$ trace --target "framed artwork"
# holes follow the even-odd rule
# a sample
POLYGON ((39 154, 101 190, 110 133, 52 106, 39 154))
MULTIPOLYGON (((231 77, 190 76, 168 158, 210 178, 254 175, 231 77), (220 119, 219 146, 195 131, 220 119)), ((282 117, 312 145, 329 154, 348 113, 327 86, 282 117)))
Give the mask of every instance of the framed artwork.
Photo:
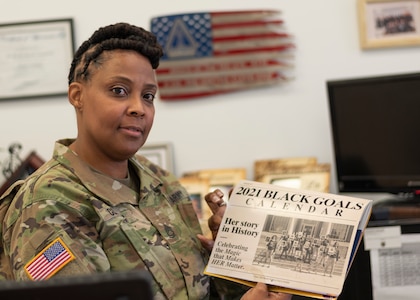
POLYGON ((328 193, 330 189, 330 164, 324 163, 325 164, 320 164, 301 166, 286 167, 281 170, 280 169, 275 173, 270 173, 262 176, 260 180, 262 182, 293 188, 307 190, 322 192, 328 193))
POLYGON ((324 171, 326 172, 318 172, 296 173, 276 174, 264 175, 261 181, 263 182, 281 186, 299 189, 323 192, 327 193, 331 189, 329 184, 330 180, 330 172, 324 171))
POLYGON ((408 46, 420 45, 420 0, 358 0, 359 34, 361 49, 408 46))
POLYGON ((209 189, 209 183, 208 179, 201 178, 195 177, 180 177, 179 181, 188 193, 191 199, 194 210, 195 211, 204 235, 209 238, 213 238, 208 226, 208 220, 212 214, 211 210, 207 204, 204 197, 208 193, 209 189))
POLYGON ((171 172, 174 173, 173 154, 173 148, 171 143, 153 143, 149 144, 146 144, 141 147, 137 153, 138 154, 144 156, 152 162, 158 165, 162 168, 171 172))
POLYGON ((67 95, 67 77, 74 51, 73 24, 73 19, 61 19, 54 20, 19 23, 0 24, 0 63, 1 67, 0 78, 0 100, 11 99, 67 95))
POLYGON ((254 162, 254 181, 261 181, 263 176, 270 174, 277 174, 286 168, 294 168, 298 167, 299 168, 307 166, 315 166, 317 163, 317 157, 293 157, 289 158, 269 159, 262 160, 258 160, 254 162))
POLYGON ((235 184, 241 180, 246 179, 246 168, 229 168, 227 169, 207 169, 201 170, 194 172, 188 173, 183 176, 188 177, 195 177, 205 179, 207 179, 209 183, 209 187, 208 192, 212 192, 216 189, 220 189, 224 194, 224 200, 227 201, 229 193, 235 184))

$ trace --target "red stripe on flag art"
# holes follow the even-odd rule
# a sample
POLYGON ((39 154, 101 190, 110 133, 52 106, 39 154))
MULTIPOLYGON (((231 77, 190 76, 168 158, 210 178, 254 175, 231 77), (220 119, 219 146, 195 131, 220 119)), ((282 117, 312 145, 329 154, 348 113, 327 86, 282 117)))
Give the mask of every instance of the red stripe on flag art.
POLYGON ((179 15, 171 15, 156 17, 151 20, 151 29, 164 49, 164 54, 157 72, 161 100, 174 100, 189 99, 258 87, 277 84, 289 79, 286 73, 292 66, 289 62, 293 57, 290 50, 295 47, 291 42, 291 36, 284 31, 283 21, 279 18, 280 11, 236 11, 195 13, 179 15))

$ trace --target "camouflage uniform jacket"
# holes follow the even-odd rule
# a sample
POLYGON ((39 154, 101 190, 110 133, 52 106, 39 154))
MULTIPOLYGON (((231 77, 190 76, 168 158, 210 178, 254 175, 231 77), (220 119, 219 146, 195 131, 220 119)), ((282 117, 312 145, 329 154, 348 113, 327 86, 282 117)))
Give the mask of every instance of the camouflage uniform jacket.
POLYGON ((143 157, 132 158, 128 162, 138 175, 140 188, 138 194, 132 189, 109 177, 94 171, 67 147, 73 140, 61 140, 56 143, 53 158, 28 177, 24 182, 15 183, 0 199, 0 215, 5 215, 0 227, 2 238, 0 245, 0 279, 20 280, 37 279, 29 270, 32 260, 52 242, 58 238, 63 245, 75 258, 63 264, 56 273, 48 276, 64 276, 88 274, 112 271, 124 271, 136 269, 147 269, 153 277, 153 287, 156 299, 207 299, 209 295, 209 278, 202 274, 208 257, 195 235, 201 230, 188 195, 172 175, 153 164, 143 157))

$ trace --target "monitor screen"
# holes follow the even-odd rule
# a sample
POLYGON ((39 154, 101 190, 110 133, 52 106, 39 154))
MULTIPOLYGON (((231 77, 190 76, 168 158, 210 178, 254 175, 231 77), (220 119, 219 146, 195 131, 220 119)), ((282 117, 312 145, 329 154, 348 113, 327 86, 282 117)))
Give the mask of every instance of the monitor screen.
POLYGON ((394 75, 327 81, 327 85, 338 187, 339 192, 383 192, 397 194, 416 194, 420 189, 420 73, 394 75))

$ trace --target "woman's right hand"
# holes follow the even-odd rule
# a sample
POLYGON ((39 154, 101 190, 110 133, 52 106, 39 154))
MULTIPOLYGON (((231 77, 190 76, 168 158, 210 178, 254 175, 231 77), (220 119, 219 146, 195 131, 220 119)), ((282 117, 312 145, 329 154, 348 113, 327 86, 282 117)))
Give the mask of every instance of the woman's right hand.
POLYGON ((291 300, 293 295, 289 294, 272 292, 268 291, 268 288, 266 284, 262 283, 257 283, 257 285, 246 292, 241 298, 241 300, 263 300, 267 299, 274 300, 291 300))

